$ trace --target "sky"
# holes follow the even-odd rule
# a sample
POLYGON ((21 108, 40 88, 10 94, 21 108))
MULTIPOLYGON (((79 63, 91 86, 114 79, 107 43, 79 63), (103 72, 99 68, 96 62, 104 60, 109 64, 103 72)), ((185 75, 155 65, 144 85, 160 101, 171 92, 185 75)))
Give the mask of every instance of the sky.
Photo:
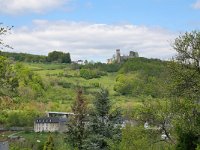
POLYGON ((73 60, 83 59, 106 62, 107 59, 112 57, 116 49, 120 49, 122 55, 128 55, 129 51, 137 51, 141 57, 165 59, 169 59, 176 54, 172 47, 174 41, 178 36, 191 31, 200 29, 200 0, 0 0, 0 23, 4 24, 0 26, 13 26, 11 33, 2 37, 6 43, 13 47, 13 49, 4 49, 4 51, 21 52, 29 53, 33 54, 46 55, 53 50, 57 50, 70 53, 73 60))

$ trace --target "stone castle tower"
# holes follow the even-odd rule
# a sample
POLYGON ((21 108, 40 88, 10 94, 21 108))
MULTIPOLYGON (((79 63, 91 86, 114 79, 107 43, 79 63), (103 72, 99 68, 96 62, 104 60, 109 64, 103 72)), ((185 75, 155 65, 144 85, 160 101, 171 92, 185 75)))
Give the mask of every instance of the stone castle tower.
POLYGON ((120 49, 116 49, 116 59, 117 63, 120 63, 121 62, 121 58, 120 49))
POLYGON ((107 63, 109 64, 114 63, 120 63, 128 59, 133 58, 139 57, 139 56, 138 52, 131 51, 130 50, 129 55, 123 56, 121 56, 120 51, 120 49, 116 49, 116 54, 112 57, 113 58, 107 59, 107 63))

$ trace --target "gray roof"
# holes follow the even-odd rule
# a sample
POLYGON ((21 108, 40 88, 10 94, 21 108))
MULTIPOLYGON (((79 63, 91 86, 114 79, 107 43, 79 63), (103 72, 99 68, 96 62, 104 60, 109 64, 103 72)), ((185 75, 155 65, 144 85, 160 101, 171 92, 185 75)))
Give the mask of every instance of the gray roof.
POLYGON ((49 114, 53 114, 66 115, 74 115, 74 113, 70 112, 58 112, 50 111, 46 113, 49 114))
POLYGON ((67 118, 51 117, 41 117, 43 118, 39 118, 35 119, 35 123, 55 123, 66 122, 67 120, 67 118))

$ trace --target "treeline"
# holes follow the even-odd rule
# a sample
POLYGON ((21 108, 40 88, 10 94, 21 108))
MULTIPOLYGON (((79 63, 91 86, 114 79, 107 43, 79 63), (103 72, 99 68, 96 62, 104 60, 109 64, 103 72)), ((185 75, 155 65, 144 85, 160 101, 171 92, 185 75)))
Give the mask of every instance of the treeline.
POLYGON ((101 78, 99 77, 103 76, 107 75, 107 73, 112 73, 117 72, 120 68, 121 65, 119 64, 107 64, 99 62, 97 63, 89 63, 84 65, 80 65, 79 67, 80 73, 80 77, 82 77, 86 79, 101 78))
POLYGON ((13 61, 28 62, 45 63, 51 62, 64 63, 71 63, 71 60, 70 53, 66 53, 59 51, 55 51, 48 53, 48 56, 38 55, 29 54, 25 53, 21 53, 7 52, 0 51, 0 56, 2 56, 15 60, 13 61))
POLYGON ((81 64, 74 63, 71 65, 71 69, 75 70, 79 70, 80 72, 80 77, 87 79, 100 78, 102 76, 104 76, 108 74, 109 73, 113 73, 118 72, 121 66, 121 64, 114 63, 112 64, 107 64, 99 62, 96 63, 90 62, 85 61, 87 62, 83 65, 79 65, 81 64))
POLYGON ((121 65, 116 63, 111 64, 107 64, 99 62, 95 63, 89 63, 85 65, 83 65, 82 64, 81 69, 91 69, 89 70, 98 69, 99 71, 112 72, 117 72, 120 68, 121 65))

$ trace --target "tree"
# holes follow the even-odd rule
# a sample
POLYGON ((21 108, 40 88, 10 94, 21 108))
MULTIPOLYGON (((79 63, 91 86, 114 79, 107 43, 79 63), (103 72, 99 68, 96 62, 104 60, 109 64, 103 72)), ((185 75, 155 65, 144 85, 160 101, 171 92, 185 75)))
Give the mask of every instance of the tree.
POLYGON ((46 141, 45 144, 43 148, 43 150, 54 150, 53 138, 50 134, 48 137, 47 143, 46 141))
POLYGON ((18 79, 16 75, 16 71, 14 71, 13 67, 9 60, 4 57, 0 56, 0 86, 1 84, 0 91, 0 96, 11 95, 13 95, 16 89, 19 85, 18 84, 18 79))
POLYGON ((8 26, 4 27, 1 22, 0 25, 0 49, 3 49, 4 47, 7 48, 11 48, 9 45, 5 44, 3 40, 3 36, 4 36, 10 32, 13 27, 14 26, 10 27, 8 26))
MULTIPOLYGON (((138 110, 140 116, 134 117, 139 119, 144 122, 146 120, 155 127, 159 126, 158 130, 162 131, 168 139, 164 141, 176 146, 174 147, 178 150, 194 150, 198 148, 200 144, 200 80, 200 32, 194 31, 193 32, 182 35, 175 39, 173 47, 177 51, 177 55, 174 60, 174 61, 169 63, 169 79, 166 78, 169 86, 170 91, 170 95, 166 95, 170 99, 164 100, 154 101, 148 101, 143 104, 142 108, 138 110)), ((125 137, 126 140, 130 138, 128 133, 123 134, 122 142, 125 137)), ((151 144, 155 143, 158 139, 159 142, 160 137, 158 136, 151 144)), ((132 142, 134 143, 138 141, 137 136, 136 139, 132 142)), ((126 147, 126 141, 123 142, 126 147)), ((161 133, 157 132, 157 136, 161 133)))
POLYGON ((94 108, 89 114, 89 123, 87 128, 89 133, 88 132, 89 136, 86 140, 85 149, 94 150, 104 150, 109 149, 109 145, 119 143, 119 142, 121 138, 121 130, 120 130, 122 118, 121 117, 121 113, 118 109, 111 112, 111 103, 108 97, 108 90, 102 89, 97 93, 96 98, 94 102, 94 108))
MULTIPOLYGON (((157 136, 157 132, 154 130, 147 130, 142 126, 132 126, 129 124, 127 124, 122 130, 122 139, 119 146, 120 148, 120 150, 141 150, 150 149, 154 149, 155 145, 154 143, 157 136)), ((163 148, 162 148, 163 150, 165 149, 163 148)), ((160 142, 159 144, 161 145, 160 142)))
POLYGON ((87 108, 87 104, 86 101, 83 96, 83 90, 80 88, 78 88, 77 93, 77 98, 72 107, 72 111, 74 114, 75 115, 70 118, 70 121, 68 125, 67 139, 69 143, 70 143, 73 148, 77 148, 77 149, 81 150, 83 149, 83 145, 84 139, 85 139, 87 134, 86 133, 85 125, 86 125, 87 108))
POLYGON ((56 62, 63 63, 71 63, 70 53, 69 55, 69 53, 65 53, 58 51, 54 51, 52 52, 51 52, 48 54, 47 61, 51 62, 55 62, 54 61, 56 62))
POLYGON ((173 97, 172 106, 172 110, 176 120, 174 124, 175 130, 178 137, 177 149, 187 149, 194 150, 200 143, 200 134, 199 136, 200 130, 200 32, 196 31, 189 32, 191 33, 186 32, 185 34, 180 36, 176 38, 173 46, 176 51, 177 51, 177 55, 174 62, 170 64, 171 70, 171 93, 173 97))

